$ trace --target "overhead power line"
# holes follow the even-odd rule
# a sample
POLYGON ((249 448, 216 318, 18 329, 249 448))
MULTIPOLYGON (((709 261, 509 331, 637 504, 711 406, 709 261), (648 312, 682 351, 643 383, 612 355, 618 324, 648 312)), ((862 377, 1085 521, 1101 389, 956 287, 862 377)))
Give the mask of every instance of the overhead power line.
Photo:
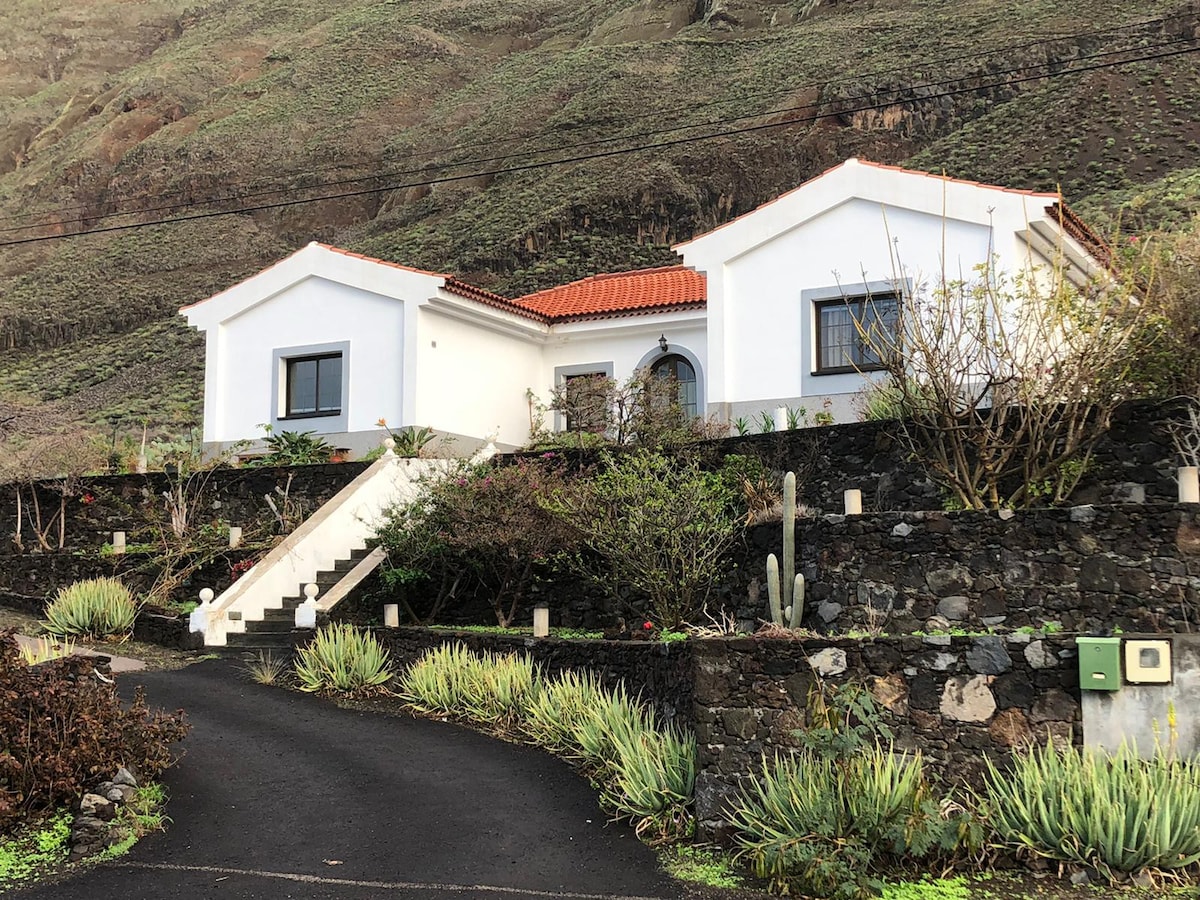
POLYGON ((822 119, 887 108, 902 103, 921 102, 982 91, 988 89, 1115 68, 1136 63, 1177 57, 1197 52, 1200 46, 1146 53, 1127 59, 1063 69, 1059 71, 1015 77, 996 82, 949 89, 906 100, 895 99, 817 113, 813 115, 722 130, 702 135, 670 139, 647 144, 603 150, 556 159, 532 161, 510 166, 342 192, 314 197, 297 198, 222 210, 217 210, 142 222, 112 225, 60 234, 43 235, 0 242, 0 247, 12 246, 141 228, 197 221, 219 217, 288 208, 303 205, 370 195, 404 189, 456 182, 474 178, 495 176, 584 162, 661 149, 818 121, 822 119))
MULTIPOLYGON (((69 216, 74 212, 84 212, 91 207, 84 204, 60 207, 51 213, 43 211, 9 214, 0 223, 40 217, 42 222, 0 228, 0 235, 58 225, 70 218, 96 222, 120 216, 160 212, 245 200, 303 190, 309 191, 381 179, 423 174, 451 168, 497 162, 520 156, 570 150, 773 115, 813 108, 816 104, 750 113, 732 119, 686 123, 648 131, 553 146, 532 148, 508 154, 381 172, 301 186, 293 183, 302 176, 353 167, 362 163, 343 163, 322 167, 309 167, 288 177, 289 182, 255 180, 225 183, 230 188, 269 186, 259 190, 237 191, 196 199, 189 188, 159 193, 157 198, 184 197, 184 202, 120 209, 93 216, 69 216), (52 213, 56 219, 44 219, 52 213)), ((822 81, 714 99, 691 105, 690 110, 741 103, 808 90, 824 91, 833 85, 908 73, 916 69, 942 68, 966 60, 979 61, 1002 53, 1007 54, 1068 40, 1078 40, 1159 26, 1178 20, 1195 19, 1195 14, 1183 12, 1102 29, 1053 35, 1017 44, 1009 44, 933 60, 911 61, 900 67, 847 74, 822 81)), ((410 152, 408 158, 441 156, 469 149, 500 146, 547 136, 547 132, 522 134, 410 152)), ((649 118, 662 119, 662 110, 624 115, 621 120, 626 123, 649 118)), ((1052 63, 1039 63, 987 73, 989 78, 1046 66, 1052 63)), ((1127 52, 1145 46, 1105 51, 1073 58, 1071 62, 1127 52)), ((936 87, 969 77, 965 76, 892 90, 898 91, 936 87)), ((575 131, 598 124, 593 119, 558 130, 575 131)), ((135 199, 131 194, 107 198, 108 203, 119 204, 135 199)), ((874 95, 859 95, 841 100, 871 99, 874 95)))

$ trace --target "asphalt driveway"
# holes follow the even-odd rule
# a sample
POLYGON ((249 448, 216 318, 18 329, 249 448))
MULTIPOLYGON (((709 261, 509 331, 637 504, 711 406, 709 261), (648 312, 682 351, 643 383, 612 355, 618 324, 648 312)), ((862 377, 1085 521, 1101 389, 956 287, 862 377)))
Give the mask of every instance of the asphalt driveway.
POLYGON ((319 699, 252 683, 228 661, 212 660, 174 671, 128 673, 120 677, 123 694, 144 683, 151 706, 185 709, 194 728, 184 743, 186 757, 163 778, 171 794, 167 812, 174 821, 167 833, 145 837, 124 859, 91 869, 73 879, 13 893, 24 900, 89 896, 115 900, 157 898, 424 898, 654 898, 681 898, 683 891, 657 870, 654 856, 627 828, 607 824, 590 786, 562 762, 536 750, 505 743, 450 724, 341 709, 319 699))

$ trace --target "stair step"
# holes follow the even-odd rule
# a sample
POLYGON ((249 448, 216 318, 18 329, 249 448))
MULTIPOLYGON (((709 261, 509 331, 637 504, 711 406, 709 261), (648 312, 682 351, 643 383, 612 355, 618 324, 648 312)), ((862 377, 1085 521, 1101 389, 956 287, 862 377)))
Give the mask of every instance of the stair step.
POLYGON ((261 634, 268 633, 290 633, 294 627, 294 619, 271 619, 273 620, 251 621, 245 622, 245 633, 261 634))
POLYGON ((252 632, 232 634, 228 634, 226 647, 233 650, 280 649, 293 649, 296 643, 302 640, 307 636, 308 632, 304 632, 298 635, 293 635, 292 630, 284 632, 252 632))

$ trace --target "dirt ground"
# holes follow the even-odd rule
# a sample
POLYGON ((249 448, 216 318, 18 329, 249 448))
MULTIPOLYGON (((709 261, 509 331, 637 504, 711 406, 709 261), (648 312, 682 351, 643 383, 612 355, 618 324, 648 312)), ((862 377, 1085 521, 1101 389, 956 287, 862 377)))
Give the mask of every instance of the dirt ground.
MULTIPOLYGON (((166 649, 158 645, 130 640, 115 642, 75 641, 80 646, 85 646, 105 655, 128 657, 144 661, 149 670, 168 670, 181 668, 203 657, 200 653, 166 649)), ((27 613, 0 607, 0 630, 14 628, 24 635, 36 637, 46 633, 39 619, 27 613)))

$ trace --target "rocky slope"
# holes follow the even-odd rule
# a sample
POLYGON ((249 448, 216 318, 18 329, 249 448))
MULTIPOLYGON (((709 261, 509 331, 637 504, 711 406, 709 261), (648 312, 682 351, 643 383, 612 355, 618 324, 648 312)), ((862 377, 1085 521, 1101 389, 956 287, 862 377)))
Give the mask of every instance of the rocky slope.
POLYGON ((1196 208, 1200 138, 1200 53, 1015 84, 1005 73, 1100 65, 1123 57, 1115 51, 1167 52, 1197 46, 1198 4, 969 0, 278 0, 16 0, 0 9, 0 403, 54 403, 60 421, 177 433, 198 421, 200 345, 172 316, 178 306, 219 290, 314 237, 419 266, 448 270, 499 291, 522 292, 599 271, 668 261, 669 244, 745 211, 851 154, 1015 186, 1062 189, 1099 221, 1123 205, 1136 228, 1179 227, 1196 208), (27 242, 31 238, 250 206, 258 211, 88 236, 27 242), (640 152, 530 169, 534 163, 685 139, 640 152), (340 199, 270 208, 273 203, 350 192, 340 199), (769 122, 779 127, 706 139, 706 135, 769 122))

